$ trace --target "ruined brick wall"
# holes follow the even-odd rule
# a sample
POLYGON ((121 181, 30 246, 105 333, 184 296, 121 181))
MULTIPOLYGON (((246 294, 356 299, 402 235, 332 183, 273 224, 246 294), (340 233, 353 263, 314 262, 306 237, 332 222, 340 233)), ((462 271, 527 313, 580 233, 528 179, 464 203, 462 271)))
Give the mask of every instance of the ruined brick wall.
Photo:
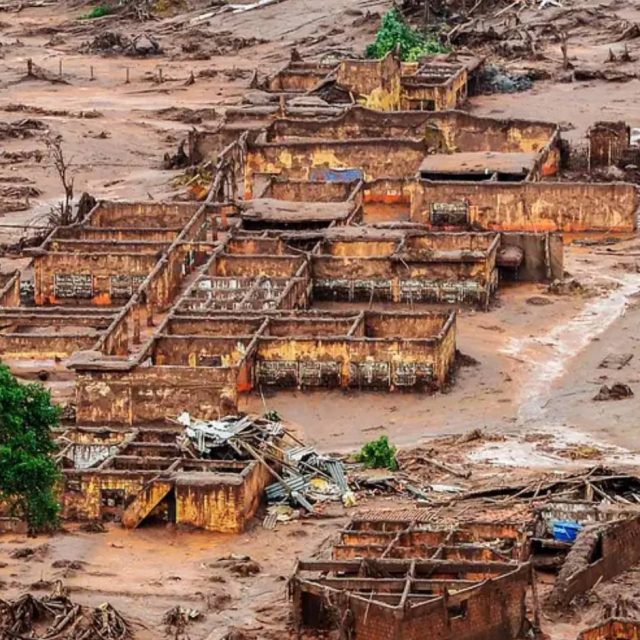
POLYGON ((522 120, 503 120, 476 116, 462 111, 454 111, 431 114, 430 123, 436 126, 443 132, 449 152, 459 151, 464 152, 487 151, 506 152, 535 152, 540 151, 556 137, 558 129, 556 125, 548 123, 522 120))
POLYGON ((612 618, 604 622, 581 632, 576 640, 640 640, 640 622, 632 620, 628 620, 616 618, 612 618))
POLYGON ((65 358, 78 351, 91 349, 96 341, 96 336, 92 334, 84 335, 62 335, 52 332, 40 332, 31 334, 0 334, 0 357, 15 359, 44 359, 65 358))
POLYGON ((183 480, 179 478, 176 482, 176 522, 185 525, 189 525, 208 530, 235 533, 241 532, 245 525, 242 500, 243 486, 240 476, 235 477, 228 475, 225 479, 221 473, 219 480, 211 479, 193 480, 193 473, 183 480))
POLYGON ((370 224, 380 222, 409 221, 410 216, 413 178, 384 179, 384 178, 365 183, 363 191, 363 216, 365 223, 370 224))
POLYGON ((95 226, 113 228, 168 228, 181 229, 203 205, 199 203, 163 203, 159 202, 141 203, 137 202, 101 201, 93 211, 88 221, 88 226, 95 226))
POLYGON ((255 514, 261 502, 265 486, 273 480, 270 472, 257 462, 252 462, 240 473, 189 473, 177 476, 175 485, 176 495, 176 523, 220 532, 237 533, 244 531, 248 523, 255 514))
POLYGON ((260 339, 256 357, 256 377, 259 384, 282 386, 315 386, 368 388, 413 387, 437 388, 444 384, 449 373, 455 348, 455 329, 451 328, 442 339, 405 341, 400 339, 370 340, 325 337, 313 339, 296 338, 282 339, 260 339))
POLYGON ((367 302, 371 299, 398 302, 463 303, 481 305, 485 303, 492 273, 492 269, 487 266, 487 259, 454 262, 450 260, 406 263, 383 257, 337 257, 320 255, 313 257, 312 263, 314 294, 315 299, 367 302))
POLYGON ((35 300, 37 305, 60 304, 108 305, 126 300, 152 270, 158 261, 158 255, 154 254, 78 253, 47 253, 34 259, 34 278, 35 300))
POLYGON ((426 141, 428 151, 457 152, 541 152, 546 146, 557 144, 558 128, 553 124, 533 121, 497 119, 477 116, 460 111, 422 112, 418 111, 382 112, 361 107, 352 107, 336 117, 308 120, 287 118, 275 120, 268 128, 266 134, 268 142, 292 141, 296 139, 349 140, 368 138, 387 138, 391 140, 399 138, 419 138, 426 141))
POLYGON ((361 60, 351 59, 341 61, 337 73, 337 84, 358 96, 364 96, 366 100, 366 106, 386 111, 398 109, 400 105, 401 63, 390 51, 382 60, 361 60))
POLYGON ((57 247, 55 243, 61 240, 73 240, 91 242, 105 241, 114 242, 122 241, 126 242, 139 240, 168 243, 174 240, 179 232, 180 228, 115 228, 86 226, 88 227, 59 227, 50 241, 50 246, 57 250, 65 243, 61 243, 57 247))
POLYGON ((267 79, 265 89, 270 92, 281 93, 305 93, 311 90, 329 74, 334 68, 334 66, 320 65, 313 63, 298 62, 292 61, 267 79))
POLYGON ((195 164, 208 160, 216 160, 224 149, 239 138, 242 131, 235 128, 220 127, 217 131, 199 131, 194 128, 190 129, 188 136, 188 141, 187 145, 188 149, 187 154, 191 162, 195 164))
POLYGON ((578 536, 568 555, 555 583, 554 588, 547 601, 549 607, 563 607, 568 605, 574 597, 587 591, 600 580, 609 580, 640 561, 640 517, 635 517, 624 521, 603 526, 595 525, 584 529, 578 536))
POLYGON ((428 629, 428 636, 440 640, 509 640, 520 637, 525 619, 525 595, 528 582, 529 568, 527 564, 510 574, 490 580, 479 585, 421 605, 416 605, 401 612, 380 603, 370 603, 352 599, 351 604, 354 622, 354 639, 359 640, 420 640, 425 637, 425 630, 428 629))
POLYGON ((212 275, 218 277, 255 277, 259 275, 271 277, 288 277, 293 275, 297 269, 304 263, 299 257, 261 255, 255 256, 221 255, 215 261, 212 275))
POLYGON ((155 241, 144 238, 142 234, 139 238, 124 241, 104 239, 96 241, 94 240, 72 239, 60 239, 54 238, 47 246, 47 250, 66 254, 70 254, 74 253, 83 254, 107 253, 112 254, 146 254, 159 256, 172 242, 155 241))
POLYGON ((407 110, 424 110, 441 111, 454 109, 466 100, 467 94, 468 71, 464 68, 456 72, 452 71, 453 77, 438 84, 420 80, 420 76, 403 78, 402 85, 402 91, 401 108, 407 110))
POLYGON ((265 190, 259 197, 271 198, 288 201, 303 202, 339 202, 347 200, 354 188, 356 183, 342 182, 319 182, 297 181, 285 181, 273 179, 269 182, 265 190))
POLYGON ((589 129, 588 134, 589 145, 588 149, 589 165, 590 169, 601 167, 605 167, 617 164, 621 159, 625 150, 629 147, 630 141, 630 130, 625 122, 597 122, 589 129))
POLYGON ((270 471, 262 464, 254 462, 243 474, 242 511, 242 525, 244 530, 247 523, 251 520, 258 510, 263 500, 264 492, 265 487, 274 481, 274 478, 270 471))
POLYGON ((245 199, 254 198, 254 174, 271 173, 294 180, 308 180, 312 178, 316 169, 354 169, 356 173, 368 180, 384 177, 401 178, 410 175, 415 175, 427 151, 427 147, 424 141, 414 140, 372 140, 363 139, 350 142, 330 141, 294 142, 272 143, 250 145, 247 150, 245 173, 245 199))
POLYGON ((217 418, 222 397, 236 398, 236 369, 140 366, 130 371, 90 371, 86 369, 77 371, 76 384, 77 422, 87 424, 110 424, 131 425, 149 422, 164 422, 167 417, 175 417, 187 408, 200 418, 217 418))
POLYGON ((152 358, 155 365, 169 365, 195 367, 207 367, 214 366, 229 367, 237 365, 243 360, 246 354, 246 349, 252 336, 220 338, 203 335, 199 336, 160 336, 154 341, 152 358))
MULTIPOLYGON (((354 106, 333 117, 310 120, 287 118, 278 119, 269 126, 266 132, 266 140, 272 142, 284 142, 299 139, 337 140, 346 141, 370 138, 384 138, 392 140, 398 138, 419 138, 429 141, 429 148, 444 148, 444 141, 437 122, 430 122, 435 115, 427 112, 412 111, 408 112, 383 112, 358 106, 354 106)), ((453 118, 440 116, 443 121, 447 122, 453 118)))
POLYGON ((558 183, 536 182, 512 183, 477 183, 417 181, 414 185, 411 213, 411 220, 431 227, 433 210, 441 205, 454 205, 467 212, 468 223, 477 228, 506 231, 559 231, 570 232, 603 231, 632 232, 636 229, 636 214, 638 207, 638 191, 634 185, 622 183, 558 183))
POLYGON ((138 495, 148 480, 152 478, 155 473, 131 472, 127 474, 96 471, 96 472, 71 473, 65 474, 61 496, 62 518, 73 520, 100 520, 103 514, 102 491, 124 491, 125 502, 132 499, 138 495))

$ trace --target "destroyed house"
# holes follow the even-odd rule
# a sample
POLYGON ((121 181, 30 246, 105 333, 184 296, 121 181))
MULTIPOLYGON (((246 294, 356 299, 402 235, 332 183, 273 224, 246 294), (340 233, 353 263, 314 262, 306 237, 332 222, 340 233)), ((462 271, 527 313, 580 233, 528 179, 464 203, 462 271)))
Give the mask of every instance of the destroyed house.
POLYGON ((455 357, 455 313, 364 312, 351 316, 326 312, 262 314, 248 311, 241 318, 231 312, 220 317, 221 312, 185 308, 177 311, 157 333, 144 355, 145 363, 116 368, 114 361, 76 363, 78 416, 85 423, 141 424, 147 422, 163 422, 167 414, 187 408, 202 417, 215 417, 221 407, 233 408, 239 394, 260 385, 282 387, 339 387, 387 389, 438 389, 448 381, 455 357))
POLYGON ((78 308, 45 308, 16 306, 0 308, 0 357, 7 361, 26 359, 53 360, 57 358, 64 359, 76 352, 92 348, 101 335, 107 330, 115 318, 116 310, 84 307, 78 308))
POLYGON ((466 102, 469 89, 469 66, 461 63, 432 62, 402 64, 402 83, 401 106, 402 110, 437 111, 444 111, 457 108, 466 102))
POLYGON ((215 417, 220 407, 234 407, 239 394, 262 384, 275 386, 438 389, 448 382, 455 358, 455 313, 354 311, 350 314, 308 310, 313 292, 311 265, 307 256, 291 249, 281 239, 265 237, 231 237, 221 243, 176 299, 172 310, 145 343, 138 345, 106 335, 104 345, 113 344, 119 359, 100 354, 85 359, 81 354, 69 365, 76 370, 76 386, 79 421, 90 423, 136 424, 163 421, 168 411, 177 412, 186 408, 203 417, 215 417))
POLYGON ((559 157, 557 127, 551 124, 522 121, 503 121, 479 117, 455 111, 437 113, 403 112, 384 113, 359 107, 350 107, 337 117, 311 120, 277 119, 264 129, 264 133, 248 141, 245 175, 245 194, 254 195, 254 174, 272 174, 296 180, 372 180, 384 178, 406 179, 420 176, 425 179, 448 177, 458 180, 480 180, 523 181, 556 174, 559 157))
POLYGON ((547 598, 546 607, 560 609, 568 606, 575 597, 584 594, 601 581, 613 578, 640 561, 640 515, 636 514, 609 522, 592 524, 586 526, 580 530, 560 570, 552 591, 547 598))
POLYGON ((321 242, 312 259, 313 293, 316 299, 359 301, 378 300, 411 303, 417 302, 452 303, 466 302, 486 308, 497 287, 498 279, 496 260, 500 239, 497 234, 468 233, 464 234, 411 232, 396 234, 390 231, 377 234, 334 236, 321 242))
POLYGON ((635 230, 638 193, 633 184, 551 181, 560 169, 559 132, 555 125, 523 120, 496 120, 453 111, 437 113, 399 112, 385 113, 351 106, 335 118, 297 120, 290 118, 275 120, 259 135, 247 142, 247 155, 244 173, 244 191, 248 199, 258 192, 258 182, 266 176, 277 176, 279 180, 306 181, 365 181, 363 222, 390 221, 395 212, 399 219, 437 228, 531 232, 564 231, 574 233, 597 231, 629 232, 635 230))
POLYGON ((196 204, 168 205, 145 205, 130 203, 109 203, 101 202, 93 209, 84 223, 54 229, 35 254, 33 265, 34 273, 35 299, 36 305, 73 304, 108 305, 126 302, 151 272, 161 257, 176 239, 183 228, 201 206, 196 204))
POLYGON ((63 433, 60 440, 66 443, 58 456, 64 468, 61 498, 63 518, 75 520, 112 520, 120 522, 127 528, 135 528, 147 522, 157 521, 221 532, 242 532, 259 507, 266 486, 271 479, 271 473, 255 459, 230 453, 228 447, 220 449, 214 459, 199 459, 178 444, 181 431, 177 429, 143 429, 126 432, 104 429, 76 428, 63 433))
POLYGON ((339 625, 355 639, 424 638, 426 628, 430 638, 454 639, 519 638, 525 629, 525 596, 530 580, 530 567, 526 560, 526 534, 513 525, 497 523, 464 523, 447 527, 433 524, 426 513, 416 512, 407 518, 397 519, 380 511, 354 519, 341 533, 340 542, 334 547, 332 560, 299 560, 290 582, 290 594, 296 627, 329 630, 339 625))
POLYGON ((82 222, 53 229, 39 248, 28 251, 32 259, 30 264, 9 279, 0 293, 0 356, 7 360, 67 358, 77 351, 90 350, 102 351, 109 338, 118 337, 118 344, 110 348, 123 351, 118 331, 126 328, 128 338, 139 343, 152 326, 154 315, 169 307, 181 281, 195 265, 200 256, 210 253, 213 240, 208 242, 206 223, 197 228, 198 236, 192 233, 193 221, 207 221, 215 207, 195 203, 181 204, 115 202, 99 202, 82 222), (135 314, 130 314, 132 300, 142 287, 135 314), (23 288, 30 286, 31 293, 25 298, 23 288))
POLYGON ((390 558, 437 558, 442 560, 490 562, 525 561, 529 555, 529 540, 527 528, 520 523, 503 522, 465 521, 455 524, 434 523, 429 520, 430 514, 417 512, 410 514, 387 513, 383 511, 356 516, 340 533, 340 541, 333 546, 333 559, 340 560, 363 558, 377 559, 390 558))
POLYGON ((320 97, 332 104, 358 102, 368 107, 385 111, 406 110, 441 111, 458 107, 465 102, 468 94, 469 74, 474 74, 481 62, 473 57, 450 62, 425 60, 418 63, 401 63, 392 53, 388 53, 383 59, 347 59, 331 62, 327 60, 316 63, 293 59, 276 73, 266 78, 260 85, 265 91, 287 96, 296 95, 310 95, 320 97))

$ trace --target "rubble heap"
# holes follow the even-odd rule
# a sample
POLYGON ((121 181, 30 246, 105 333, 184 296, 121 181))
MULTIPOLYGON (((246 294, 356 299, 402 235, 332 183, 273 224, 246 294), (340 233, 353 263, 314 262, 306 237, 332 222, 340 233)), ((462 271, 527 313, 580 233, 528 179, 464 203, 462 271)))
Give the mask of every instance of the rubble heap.
POLYGON ((95 608, 86 607, 73 602, 67 595, 61 583, 58 582, 52 593, 41 598, 28 593, 13 601, 0 600, 0 640, 13 640, 17 638, 37 638, 49 640, 94 640, 98 637, 102 640, 126 640, 133 637, 129 624, 108 602, 95 608))

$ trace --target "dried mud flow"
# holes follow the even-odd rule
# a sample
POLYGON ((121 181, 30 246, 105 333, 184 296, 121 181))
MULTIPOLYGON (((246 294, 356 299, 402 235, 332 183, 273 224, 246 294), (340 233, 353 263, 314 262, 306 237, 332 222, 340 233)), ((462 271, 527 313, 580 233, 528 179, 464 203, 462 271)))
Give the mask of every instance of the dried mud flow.
MULTIPOLYGON (((10 244, 42 225, 51 206, 60 200, 60 184, 46 153, 44 135, 61 136, 74 173, 76 195, 87 192, 104 199, 159 200, 183 197, 182 172, 163 170, 163 155, 173 153, 191 127, 213 128, 228 107, 241 104, 256 68, 265 75, 283 65, 294 46, 304 58, 340 52, 359 54, 373 38, 381 15, 393 4, 387 0, 286 0, 265 4, 237 1, 246 8, 208 17, 216 3, 166 3, 166 14, 147 22, 108 16, 91 21, 82 19, 94 5, 44 1, 0 2, 0 245, 10 244), (41 77, 26 77, 29 59, 41 77)), ((351 452, 365 441, 386 433, 410 460, 413 449, 433 446, 450 460, 474 466, 469 488, 499 478, 506 483, 551 472, 581 469, 598 462, 639 469, 638 410, 640 386, 640 240, 631 238, 612 244, 566 245, 564 269, 582 285, 576 292, 557 294, 540 285, 506 286, 489 312, 459 311, 458 346, 471 366, 460 367, 450 391, 430 397, 406 394, 294 392, 244 396, 239 409, 263 413, 265 403, 287 419, 309 443, 326 452, 351 452), (636 396, 619 401, 593 402, 602 385, 628 384, 636 396), (486 434, 461 447, 451 437, 477 429, 486 434), (548 304, 531 304, 534 298, 545 298, 548 304)), ((265 531, 258 521, 243 535, 228 535, 182 531, 152 526, 130 531, 108 524, 104 533, 89 533, 74 525, 61 533, 32 540, 17 534, 0 534, 0 599, 14 598, 28 590, 43 596, 60 579, 69 588, 72 599, 92 608, 108 601, 132 623, 136 639, 168 638, 162 616, 176 605, 201 612, 187 629, 190 640, 292 638, 286 585, 297 558, 324 552, 353 512, 332 504, 318 519, 293 521, 265 531), (249 556, 260 570, 253 575, 237 576, 220 558, 249 556)), ((500 48, 480 32, 505 29, 508 15, 489 11, 456 43, 516 72, 528 72, 536 78, 531 89, 518 93, 474 96, 465 107, 475 114, 559 122, 570 143, 584 146, 586 129, 596 120, 623 120, 640 129, 640 37, 627 29, 640 23, 640 3, 630 0, 565 0, 562 8, 537 9, 538 1, 519 14, 520 29, 536 42, 536 56, 513 55, 519 43, 500 48), (559 44, 566 38, 570 69, 564 68, 559 44)), ((633 570, 601 586, 566 617, 542 623, 551 640, 568 640, 595 621, 605 599, 640 598, 640 574, 633 570)), ((73 376, 61 366, 49 383, 56 398, 65 399, 73 394, 73 376)), ((392 496, 367 497, 362 507, 399 508, 405 503, 392 496)), ((22 266, 26 260, 0 255, 0 271, 22 266)), ((35 360, 18 371, 25 379, 36 379, 40 368, 35 360)))

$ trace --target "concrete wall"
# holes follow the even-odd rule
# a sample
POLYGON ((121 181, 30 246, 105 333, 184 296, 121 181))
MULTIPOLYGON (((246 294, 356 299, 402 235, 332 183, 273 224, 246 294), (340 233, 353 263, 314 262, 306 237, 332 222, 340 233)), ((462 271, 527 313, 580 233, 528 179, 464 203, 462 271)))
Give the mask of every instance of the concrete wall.
POLYGON ((329 74, 336 67, 303 62, 291 61, 285 67, 266 79, 265 87, 266 91, 278 93, 305 93, 311 90, 329 74))
POLYGON ((246 349, 251 341, 252 336, 234 337, 193 336, 184 335, 180 336, 159 336, 154 341, 152 357, 155 365, 168 365, 196 367, 230 367, 240 364, 246 354, 246 349))
POLYGON ((441 337, 431 339, 371 338, 328 337, 304 338, 263 338, 259 340, 256 356, 256 383, 284 387, 301 386, 314 386, 394 389, 399 388, 441 388, 449 378, 455 357, 455 320, 448 324, 441 337))
POLYGON ((182 228, 202 206, 200 203, 172 203, 152 202, 144 203, 136 202, 100 201, 93 211, 88 221, 88 226, 93 226, 116 228, 182 228))
POLYGON ((77 422, 83 424, 110 424, 131 425, 149 422, 164 422, 167 417, 175 417, 187 408, 200 418, 218 418, 222 395, 235 399, 237 370, 225 368, 206 368, 141 366, 129 371, 77 370, 76 377, 77 422))
POLYGON ((298 202, 339 202, 347 200, 355 187, 357 183, 341 182, 320 182, 298 181, 285 181, 276 179, 272 179, 268 184, 264 192, 259 197, 298 202))
POLYGON ((95 344, 97 337, 93 332, 85 335, 67 335, 50 332, 40 332, 36 334, 0 334, 0 357, 7 359, 44 359, 65 358, 78 351, 89 349, 95 344))
POLYGON ((320 255, 313 258, 313 297, 322 300, 356 301, 367 302, 372 300, 399 302, 461 303, 484 306, 497 285, 497 276, 494 253, 491 267, 487 259, 454 262, 449 260, 404 263, 384 257, 336 257, 320 255))
POLYGON ((248 523, 255 514, 260 504, 265 486, 272 481, 272 476, 260 463, 253 462, 240 474, 216 474, 204 473, 202 479, 197 478, 197 474, 189 474, 182 478, 178 476, 176 480, 176 523, 193 526, 213 531, 236 533, 244 531, 248 523))
POLYGON ((401 63, 390 51, 383 59, 375 60, 363 60, 351 59, 341 61, 337 73, 337 84, 348 90, 360 99, 367 108, 383 111, 399 110, 401 103, 401 63))
POLYGON ((398 138, 419 138, 425 140, 429 151, 456 152, 538 152, 557 141, 558 129, 556 124, 535 121, 496 119, 476 116, 462 111, 424 112, 415 111, 395 112, 383 112, 356 106, 346 110, 337 117, 309 120, 286 118, 276 120, 268 128, 266 134, 267 141, 274 142, 292 141, 296 139, 349 140, 367 138, 386 138, 392 140, 398 138))
POLYGON ((481 183, 416 181, 414 187, 411 209, 411 220, 431 227, 430 214, 434 204, 454 204, 466 208, 470 225, 476 228, 505 231, 556 231, 571 232, 602 231, 633 232, 636 228, 636 214, 638 206, 638 191, 634 185, 623 183, 555 183, 545 182, 499 183, 485 182, 481 183))
POLYGON ((147 482, 158 473, 154 471, 129 472, 125 474, 117 472, 116 473, 94 472, 66 473, 60 498, 63 518, 74 520, 101 520, 103 513, 101 494, 103 490, 120 491, 124 492, 125 502, 133 500, 140 493, 147 482))
POLYGON ((322 141, 269 143, 249 145, 247 151, 245 173, 245 199, 254 198, 254 174, 273 173, 283 178, 298 180, 309 180, 315 168, 337 169, 356 169, 368 180, 384 177, 400 178, 409 175, 415 175, 427 151, 427 146, 423 140, 403 140, 361 139, 349 142, 332 140, 322 141))
MULTIPOLYGON (((158 228, 154 227, 148 228, 111 228, 86 226, 87 227, 59 227, 49 241, 54 250, 59 250, 54 243, 61 240, 80 240, 90 242, 94 242, 105 241, 109 242, 126 241, 133 241, 140 240, 158 242, 170 242, 175 239, 179 232, 180 228, 158 228)), ((49 244, 45 244, 45 248, 48 248, 49 244)))

